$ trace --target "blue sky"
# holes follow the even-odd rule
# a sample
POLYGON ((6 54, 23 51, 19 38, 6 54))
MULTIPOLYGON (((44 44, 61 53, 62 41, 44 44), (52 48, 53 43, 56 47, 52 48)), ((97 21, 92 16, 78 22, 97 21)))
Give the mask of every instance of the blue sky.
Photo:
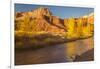
POLYGON ((65 6, 67 7, 61 6, 55 6, 45 5, 41 5, 27 4, 15 4, 15 12, 21 12, 30 11, 37 8, 41 7, 45 7, 49 8, 49 9, 53 14, 54 15, 59 17, 63 19, 64 18, 76 17, 80 17, 88 14, 94 12, 94 9, 93 8, 79 7, 73 7, 65 6))

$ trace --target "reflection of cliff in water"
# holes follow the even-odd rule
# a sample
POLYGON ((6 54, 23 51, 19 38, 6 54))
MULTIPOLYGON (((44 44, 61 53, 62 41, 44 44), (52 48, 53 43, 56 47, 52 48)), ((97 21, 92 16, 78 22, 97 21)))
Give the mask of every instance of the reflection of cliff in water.
MULTIPOLYGON (((16 51, 15 54, 15 64, 17 65, 22 64, 20 65, 27 64, 34 64, 49 63, 54 63, 65 62, 69 62, 74 60, 76 55, 80 56, 82 54, 89 50, 93 49, 94 47, 93 38, 89 38, 87 39, 79 40, 72 42, 62 44, 53 46, 47 46, 47 47, 36 50, 32 50, 22 51, 16 51)), ((88 55, 90 54, 87 55, 90 56, 94 54, 92 54, 88 55)), ((85 59, 87 58, 86 56, 85 59)))

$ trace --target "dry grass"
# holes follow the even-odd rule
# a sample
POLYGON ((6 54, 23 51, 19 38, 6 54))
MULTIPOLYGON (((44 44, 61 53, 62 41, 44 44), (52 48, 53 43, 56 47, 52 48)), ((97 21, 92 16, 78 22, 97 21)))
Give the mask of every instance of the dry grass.
POLYGON ((17 49, 21 49, 34 48, 32 49, 37 48, 39 48, 52 45, 61 43, 67 41, 63 38, 60 37, 62 36, 56 36, 48 33, 40 32, 35 32, 37 33, 33 32, 26 32, 20 31, 16 31, 15 34, 15 48, 17 49))

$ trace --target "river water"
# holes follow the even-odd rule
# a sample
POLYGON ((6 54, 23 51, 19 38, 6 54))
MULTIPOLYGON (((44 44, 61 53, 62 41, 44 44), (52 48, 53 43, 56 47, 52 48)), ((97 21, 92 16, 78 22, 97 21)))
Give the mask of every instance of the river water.
POLYGON ((80 55, 85 52, 94 48, 94 44, 93 37, 86 39, 78 40, 71 42, 61 44, 53 46, 47 46, 47 47, 36 50, 32 50, 22 51, 21 52, 17 51, 15 53, 15 64, 17 65, 32 64, 38 64, 49 63, 53 63, 68 62, 73 61, 73 59, 74 59, 76 55, 80 55))

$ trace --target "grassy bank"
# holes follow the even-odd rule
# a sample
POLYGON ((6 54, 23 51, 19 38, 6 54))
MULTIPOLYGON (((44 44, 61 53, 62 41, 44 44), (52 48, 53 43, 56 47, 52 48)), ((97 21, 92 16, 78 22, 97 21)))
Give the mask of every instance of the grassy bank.
POLYGON ((16 31, 15 34, 15 49, 19 50, 22 49, 20 50, 25 49, 35 49, 44 47, 54 45, 63 43, 68 42, 75 41, 76 40, 83 39, 91 37, 91 36, 86 37, 82 38, 72 38, 68 39, 58 35, 53 35, 48 33, 42 32, 35 33, 33 32, 23 32, 19 31, 21 32, 16 31))
POLYGON ((60 36, 54 35, 53 35, 46 33, 40 33, 42 34, 38 33, 29 33, 19 32, 15 32, 15 48, 18 49, 23 49, 34 48, 32 49, 37 48, 39 48, 48 46, 56 44, 62 43, 66 41, 68 41, 60 36))

